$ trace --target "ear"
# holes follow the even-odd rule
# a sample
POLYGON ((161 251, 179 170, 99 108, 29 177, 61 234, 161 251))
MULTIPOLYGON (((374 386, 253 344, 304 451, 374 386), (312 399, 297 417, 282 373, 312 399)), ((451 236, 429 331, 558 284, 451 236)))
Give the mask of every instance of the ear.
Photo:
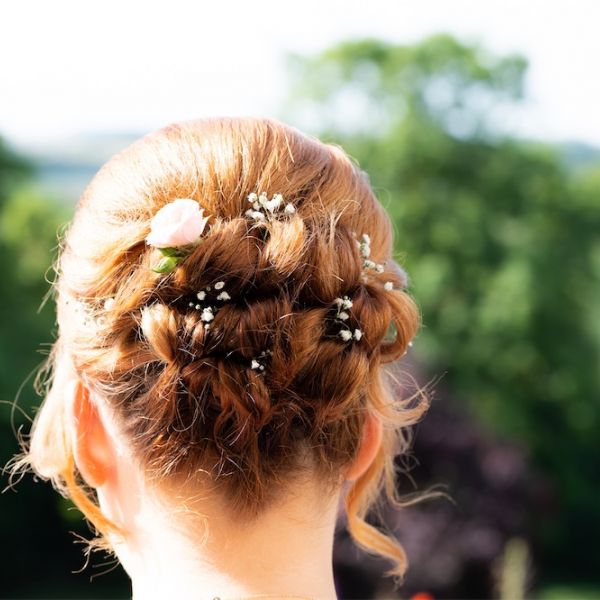
POLYGON ((348 470, 345 477, 346 481, 353 481, 359 478, 368 468, 374 460, 381 445, 383 433, 383 426, 381 420, 375 415, 369 411, 366 416, 363 431, 362 439, 358 453, 353 463, 348 470))
POLYGON ((95 488, 102 486, 112 474, 115 462, 115 453, 111 438, 103 423, 101 414, 91 398, 89 389, 85 386, 81 380, 77 379, 69 383, 67 394, 68 418, 75 464, 88 485, 95 488))

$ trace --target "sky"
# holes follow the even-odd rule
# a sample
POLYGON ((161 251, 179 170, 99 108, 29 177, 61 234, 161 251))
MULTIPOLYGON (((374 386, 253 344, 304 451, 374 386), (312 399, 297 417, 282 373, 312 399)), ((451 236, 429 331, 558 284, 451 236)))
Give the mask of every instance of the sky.
POLYGON ((600 146, 600 81, 598 65, 600 57, 600 2, 596 0, 304 0, 297 2, 265 0, 220 0, 211 2, 200 0, 86 0, 23 0, 2 3, 0 10, 0 134, 16 144, 33 146, 56 143, 81 134, 147 132, 178 120, 218 115, 276 116, 286 92, 285 52, 313 54, 342 40, 368 36, 408 44, 435 32, 448 31, 467 41, 480 42, 496 53, 521 52, 531 61, 525 85, 529 100, 521 111, 513 115, 511 126, 516 134, 552 140, 577 140, 600 146))

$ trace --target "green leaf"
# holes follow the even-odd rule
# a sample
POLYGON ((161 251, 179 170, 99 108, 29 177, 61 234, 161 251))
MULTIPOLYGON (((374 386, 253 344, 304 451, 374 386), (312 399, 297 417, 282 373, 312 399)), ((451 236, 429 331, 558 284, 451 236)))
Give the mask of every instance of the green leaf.
POLYGON ((158 248, 159 251, 166 257, 182 257, 184 254, 180 248, 174 247, 167 247, 163 248, 158 248))
POLYGON ((179 261, 179 258, 174 256, 167 256, 160 260, 157 266, 152 269, 154 272, 161 273, 168 273, 172 271, 175 267, 179 261))

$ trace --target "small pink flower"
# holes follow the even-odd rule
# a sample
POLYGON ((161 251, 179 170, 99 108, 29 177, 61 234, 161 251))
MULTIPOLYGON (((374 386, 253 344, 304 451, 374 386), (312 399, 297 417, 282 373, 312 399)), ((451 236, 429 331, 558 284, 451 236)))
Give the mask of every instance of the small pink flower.
POLYGON ((151 222, 151 231, 146 240, 148 244, 160 248, 176 247, 193 243, 201 236, 209 217, 203 217, 203 210, 197 201, 192 199, 177 199, 162 207, 155 215, 151 222))

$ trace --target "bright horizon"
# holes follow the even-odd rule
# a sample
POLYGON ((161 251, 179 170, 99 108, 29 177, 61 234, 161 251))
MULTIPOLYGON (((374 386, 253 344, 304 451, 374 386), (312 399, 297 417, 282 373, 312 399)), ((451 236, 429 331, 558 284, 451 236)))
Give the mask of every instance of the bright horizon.
POLYGON ((250 4, 229 0, 203 5, 177 0, 168 3, 135 1, 79 2, 60 0, 50 3, 27 0, 5 6, 0 19, 0 49, 3 57, 15 57, 1 62, 0 134, 16 145, 40 146, 84 134, 101 133, 147 132, 177 120, 216 115, 276 116, 285 94, 286 82, 283 59, 286 52, 312 54, 343 40, 371 36, 406 45, 434 33, 447 32, 464 41, 477 41, 497 54, 520 52, 531 62, 526 79, 527 104, 509 117, 508 131, 518 135, 557 141, 578 141, 600 146, 600 119, 596 114, 600 101, 600 79, 597 75, 600 41, 596 31, 600 15, 600 5, 594 0, 517 1, 431 0, 395 2, 370 0, 367 14, 361 1, 305 0, 301 6, 262 0, 250 4))

